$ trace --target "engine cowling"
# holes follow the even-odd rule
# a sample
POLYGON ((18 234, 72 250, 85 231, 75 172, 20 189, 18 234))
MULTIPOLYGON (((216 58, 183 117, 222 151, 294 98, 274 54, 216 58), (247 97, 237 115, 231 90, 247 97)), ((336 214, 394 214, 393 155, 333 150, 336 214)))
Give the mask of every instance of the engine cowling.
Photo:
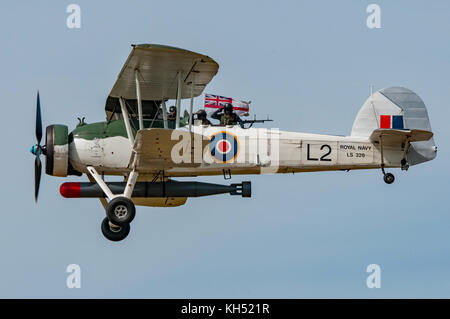
POLYGON ((68 175, 69 157, 68 131, 68 127, 65 125, 51 125, 46 127, 46 174, 56 176, 64 177, 68 175))

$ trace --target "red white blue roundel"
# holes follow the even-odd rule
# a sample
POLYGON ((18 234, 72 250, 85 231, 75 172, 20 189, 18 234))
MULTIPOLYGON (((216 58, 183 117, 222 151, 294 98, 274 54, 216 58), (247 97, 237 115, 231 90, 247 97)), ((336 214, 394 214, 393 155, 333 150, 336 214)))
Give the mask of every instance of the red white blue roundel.
POLYGON ((223 131, 212 135, 209 144, 209 150, 211 155, 217 160, 221 162, 227 162, 235 159, 238 154, 239 150, 239 143, 236 137, 228 132, 223 131))

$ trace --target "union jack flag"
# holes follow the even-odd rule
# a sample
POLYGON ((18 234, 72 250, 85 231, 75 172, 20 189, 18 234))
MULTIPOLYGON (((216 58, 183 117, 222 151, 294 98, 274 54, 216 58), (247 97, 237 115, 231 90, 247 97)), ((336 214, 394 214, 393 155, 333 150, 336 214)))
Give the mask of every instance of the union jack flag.
POLYGON ((250 102, 247 102, 227 97, 217 95, 209 94, 205 94, 205 103, 204 108, 208 115, 210 115, 218 109, 222 108, 229 103, 233 105, 233 110, 237 113, 235 114, 241 115, 249 112, 249 106, 250 102))

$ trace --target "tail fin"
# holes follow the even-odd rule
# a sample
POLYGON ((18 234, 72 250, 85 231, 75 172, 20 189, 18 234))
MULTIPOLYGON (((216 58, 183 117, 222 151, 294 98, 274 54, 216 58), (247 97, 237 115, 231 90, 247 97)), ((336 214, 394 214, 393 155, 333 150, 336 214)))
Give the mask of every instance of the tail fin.
MULTIPOLYGON (((432 131, 425 105, 419 96, 410 90, 402 87, 390 87, 376 92, 369 97, 360 110, 353 124, 351 136, 365 137, 369 138, 373 131, 381 128, 402 129, 416 129, 428 131, 432 131)), ((432 137, 429 141, 412 142, 407 155, 409 164, 412 165, 435 159, 437 149, 432 137)))

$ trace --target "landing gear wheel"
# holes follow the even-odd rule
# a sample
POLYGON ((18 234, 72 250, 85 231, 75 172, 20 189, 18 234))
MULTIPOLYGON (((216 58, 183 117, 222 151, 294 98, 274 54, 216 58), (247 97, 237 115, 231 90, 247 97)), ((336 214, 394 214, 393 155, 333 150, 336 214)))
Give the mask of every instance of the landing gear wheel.
POLYGON ((112 224, 120 226, 124 226, 132 222, 135 216, 135 206, 131 200, 125 197, 116 197, 108 203, 107 207, 106 212, 107 217, 112 224))
POLYGON ((394 175, 390 173, 387 173, 385 174, 383 180, 384 178, 385 183, 390 184, 392 184, 393 183, 395 179, 394 175))
POLYGON ((109 240, 114 241, 120 241, 126 238, 128 235, 130 231, 130 226, 131 225, 127 224, 124 226, 116 226, 111 224, 107 217, 105 217, 102 222, 101 227, 102 232, 105 237, 109 240))

